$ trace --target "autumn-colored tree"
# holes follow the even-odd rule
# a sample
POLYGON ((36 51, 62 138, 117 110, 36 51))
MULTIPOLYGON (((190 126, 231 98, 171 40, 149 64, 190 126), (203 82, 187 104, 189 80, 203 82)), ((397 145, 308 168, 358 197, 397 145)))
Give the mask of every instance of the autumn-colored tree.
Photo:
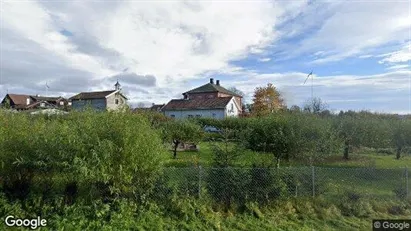
POLYGON ((252 114, 259 116, 261 116, 269 114, 277 111, 283 108, 284 107, 284 103, 280 93, 279 92, 270 82, 266 87, 257 87, 254 93, 253 100, 252 114))

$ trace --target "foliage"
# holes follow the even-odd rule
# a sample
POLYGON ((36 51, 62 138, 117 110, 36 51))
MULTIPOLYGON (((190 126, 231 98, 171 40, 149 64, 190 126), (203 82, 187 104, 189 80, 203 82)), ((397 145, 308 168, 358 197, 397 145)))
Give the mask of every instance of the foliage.
POLYGON ((249 149, 262 152, 273 154, 278 168, 281 159, 285 158, 287 160, 294 158, 307 159, 311 164, 320 159, 325 155, 330 153, 338 147, 338 142, 329 122, 325 121, 321 121, 318 117, 299 114, 295 115, 289 114, 284 114, 268 117, 255 119, 251 120, 249 127, 244 132, 244 142, 249 149))
POLYGON ((314 98, 305 102, 303 111, 315 114, 319 114, 327 110, 328 106, 321 98, 314 98))
POLYGON ((234 93, 243 97, 245 96, 245 93, 237 88, 235 87, 231 87, 229 88, 228 89, 228 90, 234 93))
POLYGON ((284 107, 284 102, 278 90, 270 83, 265 87, 257 87, 255 90, 253 98, 252 114, 256 115, 257 116, 262 116, 266 115, 271 114, 278 111, 284 107))
POLYGON ((172 141, 173 145, 173 157, 176 158, 177 156, 177 151, 178 145, 185 142, 189 142, 198 143, 202 138, 204 134, 200 126, 192 121, 186 120, 171 120, 161 125, 163 126, 161 129, 162 135, 164 141, 172 141))
POLYGON ((85 111, 81 113, 73 112, 63 117, 54 117, 36 116, 25 114, 1 114, 0 119, 0 146, 1 166, 0 170, 6 195, 12 199, 24 199, 31 195, 52 195, 53 190, 56 194, 65 194, 88 200, 96 198, 107 199, 113 199, 123 197, 132 198, 141 202, 149 195, 166 154, 162 148, 160 138, 156 132, 150 128, 145 118, 127 113, 99 112, 85 111))
POLYGON ((396 158, 400 160, 401 154, 401 153, 407 146, 411 146, 411 122, 409 119, 408 121, 404 120, 397 120, 399 121, 394 121, 394 122, 391 127, 391 144, 396 150, 396 158))

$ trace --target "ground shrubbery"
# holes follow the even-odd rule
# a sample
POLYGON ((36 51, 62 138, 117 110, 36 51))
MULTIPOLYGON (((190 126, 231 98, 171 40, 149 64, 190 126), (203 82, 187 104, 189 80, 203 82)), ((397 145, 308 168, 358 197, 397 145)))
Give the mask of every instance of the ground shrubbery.
POLYGON ((31 195, 41 195, 45 197, 52 195, 65 195, 68 203, 75 199, 91 200, 98 199, 132 198, 141 202, 148 196, 159 173, 165 154, 159 135, 151 129, 147 121, 143 117, 124 113, 103 113, 85 112, 81 113, 72 113, 62 118, 49 119, 43 116, 34 116, 23 114, 0 115, 0 145, 1 165, 0 172, 4 192, 9 199, 24 199, 31 195))
MULTIPOLYGON (((307 160, 306 164, 313 164, 324 156, 344 149, 344 145, 361 147, 366 146, 373 149, 407 150, 409 133, 407 126, 389 126, 399 121, 394 118, 374 118, 366 123, 362 117, 347 118, 349 115, 320 117, 316 115, 295 113, 291 115, 281 114, 260 118, 228 119, 221 121, 206 119, 181 122, 168 119, 158 114, 153 117, 147 114, 115 113, 98 113, 88 111, 80 113, 73 112, 68 115, 52 117, 23 114, 0 114, 0 218, 9 213, 21 217, 35 217, 39 215, 46 217, 51 221, 49 229, 64 227, 68 230, 80 230, 179 229, 248 229, 267 228, 273 218, 285 220, 278 227, 300 227, 304 218, 345 219, 343 215, 354 215, 360 217, 370 217, 384 213, 407 216, 410 206, 408 202, 398 205, 397 201, 381 206, 353 193, 348 194, 332 203, 321 201, 322 193, 327 189, 322 181, 316 181, 314 187, 316 198, 297 200, 294 196, 312 196, 312 185, 310 167, 305 171, 279 168, 275 169, 268 165, 256 165, 249 168, 233 168, 234 160, 240 158, 245 148, 272 154, 274 159, 296 159, 307 160), (213 149, 214 160, 212 169, 192 168, 175 171, 162 168, 163 161, 171 156, 162 144, 175 141, 198 141, 202 136, 201 125, 212 125, 224 130, 219 136, 220 140, 213 149), (247 225, 240 223, 247 219, 247 225)), ((330 227, 345 228, 359 228, 329 220, 330 227)), ((405 201, 403 188, 393 191, 401 201, 405 201)), ((361 173, 365 180, 375 179, 373 172, 361 173)), ((305 228, 322 228, 317 223, 305 228)), ((398 123, 410 123, 406 120, 398 123)))

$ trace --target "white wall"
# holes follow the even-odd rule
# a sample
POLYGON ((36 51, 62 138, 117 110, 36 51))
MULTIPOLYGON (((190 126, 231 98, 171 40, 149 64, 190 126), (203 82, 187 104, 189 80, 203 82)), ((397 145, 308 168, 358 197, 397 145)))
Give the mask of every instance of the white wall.
POLYGON ((225 110, 227 117, 238 117, 240 113, 240 109, 238 108, 236 103, 234 101, 234 96, 227 105, 225 110), (232 109, 234 110, 231 110, 232 109))
POLYGON ((164 112, 166 116, 171 117, 172 117, 173 114, 175 118, 188 118, 188 115, 193 115, 193 117, 196 117, 197 115, 201 115, 201 117, 211 118, 222 119, 225 117, 225 110, 223 109, 214 109, 212 110, 188 110, 170 111, 166 111, 164 112))
POLYGON ((120 94, 118 92, 107 97, 106 101, 107 103, 107 109, 110 110, 116 110, 121 107, 122 107, 127 104, 127 100, 120 94), (119 103, 120 104, 115 104, 115 100, 118 99, 119 103))

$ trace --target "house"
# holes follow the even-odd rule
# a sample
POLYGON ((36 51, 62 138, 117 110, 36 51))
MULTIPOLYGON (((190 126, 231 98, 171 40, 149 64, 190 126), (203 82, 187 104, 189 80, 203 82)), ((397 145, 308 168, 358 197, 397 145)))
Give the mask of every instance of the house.
POLYGON ((117 110, 127 105, 127 98, 122 94, 119 82, 115 83, 115 90, 104 91, 88 92, 83 92, 78 94, 74 96, 69 99, 72 103, 72 109, 76 110, 80 110, 90 106, 93 109, 101 111, 102 110, 117 110))
POLYGON ((228 90, 221 86, 218 79, 215 84, 212 77, 208 83, 199 87, 183 93, 183 99, 173 99, 162 108, 162 110, 166 116, 176 118, 208 117, 213 118, 222 119, 228 117, 238 117, 242 112, 242 96, 228 90))
POLYGON ((44 109, 59 108, 65 108, 66 106, 70 106, 69 102, 64 98, 60 96, 58 97, 47 97, 36 95, 37 96, 18 94, 7 94, 1 102, 2 106, 9 107, 13 109, 20 110, 44 109))
POLYGON ((161 112, 163 107, 166 105, 164 104, 154 104, 154 102, 150 108, 151 111, 161 112))

